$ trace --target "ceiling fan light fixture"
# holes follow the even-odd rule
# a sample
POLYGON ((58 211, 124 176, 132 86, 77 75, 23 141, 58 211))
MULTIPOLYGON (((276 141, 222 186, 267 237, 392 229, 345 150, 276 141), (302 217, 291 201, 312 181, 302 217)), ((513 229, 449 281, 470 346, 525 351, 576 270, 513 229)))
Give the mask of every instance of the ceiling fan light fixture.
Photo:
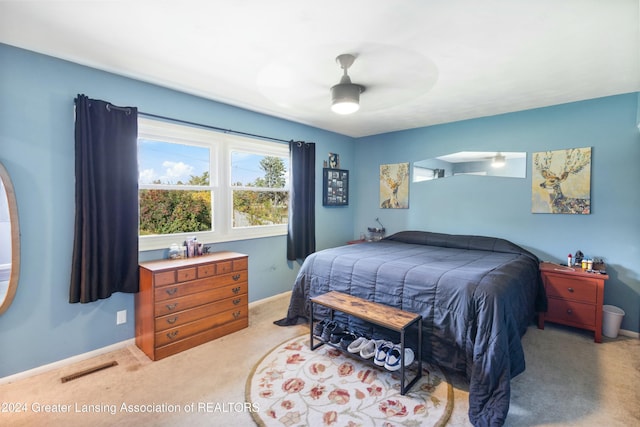
POLYGON ((331 89, 331 108, 333 112, 344 115, 351 114, 359 110, 360 106, 359 104, 360 94, 366 90, 364 86, 352 83, 350 78, 347 73, 347 69, 353 64, 355 57, 349 54, 344 54, 337 57, 336 60, 344 71, 344 73, 339 84, 334 85, 331 89))
POLYGON ((350 83, 341 83, 331 87, 331 93, 332 103, 331 108, 333 112, 344 115, 353 113, 359 110, 360 107, 359 102, 361 90, 361 86, 350 83))
POLYGON ((491 165, 494 168, 499 168, 504 167, 506 163, 506 158, 499 151, 493 159, 491 165))

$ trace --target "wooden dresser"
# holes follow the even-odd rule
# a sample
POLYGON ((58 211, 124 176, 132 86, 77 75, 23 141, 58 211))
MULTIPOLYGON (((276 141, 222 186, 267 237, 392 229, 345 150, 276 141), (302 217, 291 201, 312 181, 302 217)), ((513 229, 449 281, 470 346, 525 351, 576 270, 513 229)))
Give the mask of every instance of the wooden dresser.
POLYGON ((140 289, 135 298, 136 344, 151 360, 158 360, 244 328, 248 327, 248 257, 243 254, 224 251, 192 258, 175 260, 162 260, 139 263, 140 289))
POLYGON ((538 314, 538 327, 544 330, 544 322, 547 321, 594 331, 594 341, 600 343, 602 339, 602 312, 604 292, 604 282, 608 279, 608 275, 584 272, 580 267, 570 267, 544 262, 539 265, 548 300, 548 312, 538 314))

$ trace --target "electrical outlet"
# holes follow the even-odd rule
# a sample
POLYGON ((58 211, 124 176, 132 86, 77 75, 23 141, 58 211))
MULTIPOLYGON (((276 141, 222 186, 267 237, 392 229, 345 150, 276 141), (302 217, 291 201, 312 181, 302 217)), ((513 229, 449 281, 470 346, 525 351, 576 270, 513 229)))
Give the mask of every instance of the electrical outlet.
POLYGON ((127 312, 126 310, 122 310, 117 312, 116 324, 118 325, 126 323, 127 319, 127 312))

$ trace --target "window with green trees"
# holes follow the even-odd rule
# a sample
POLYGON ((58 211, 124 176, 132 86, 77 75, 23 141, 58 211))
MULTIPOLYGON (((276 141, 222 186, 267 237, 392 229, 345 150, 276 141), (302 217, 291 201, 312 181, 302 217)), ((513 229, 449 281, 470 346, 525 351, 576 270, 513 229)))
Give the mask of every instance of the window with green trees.
POLYGON ((232 171, 231 175, 233 200, 233 228, 281 224, 286 224, 288 219, 288 209, 289 197, 287 181, 288 173, 287 167, 288 159, 280 157, 261 155, 236 151, 231 154, 232 171), (252 170, 257 165, 262 173, 252 170))
POLYGON ((262 141, 169 123, 140 119, 138 145, 139 181, 139 230, 141 250, 168 247, 169 243, 179 243, 187 237, 197 236, 199 241, 206 243, 286 234, 289 198, 288 171, 288 145, 262 141))
POLYGON ((139 180, 139 234, 143 236, 206 231, 212 231, 212 200, 210 182, 210 150, 205 147, 143 139, 139 139, 138 146, 142 168, 139 180))

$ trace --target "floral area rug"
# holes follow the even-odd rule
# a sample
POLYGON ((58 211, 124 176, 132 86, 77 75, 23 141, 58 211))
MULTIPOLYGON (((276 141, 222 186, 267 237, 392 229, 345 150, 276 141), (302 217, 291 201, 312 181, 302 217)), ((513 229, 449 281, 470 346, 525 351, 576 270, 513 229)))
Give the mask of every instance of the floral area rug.
MULTIPOLYGON (((453 389, 442 372, 436 367, 423 363, 423 376, 403 397, 400 392, 400 375, 354 358, 332 347, 325 345, 312 352, 309 347, 309 335, 303 335, 280 344, 260 360, 248 378, 246 388, 246 400, 252 404, 252 415, 257 424, 261 426, 415 426, 441 426, 447 423, 453 407, 453 389)), ((414 377, 416 371, 408 372, 406 384, 414 377)))

